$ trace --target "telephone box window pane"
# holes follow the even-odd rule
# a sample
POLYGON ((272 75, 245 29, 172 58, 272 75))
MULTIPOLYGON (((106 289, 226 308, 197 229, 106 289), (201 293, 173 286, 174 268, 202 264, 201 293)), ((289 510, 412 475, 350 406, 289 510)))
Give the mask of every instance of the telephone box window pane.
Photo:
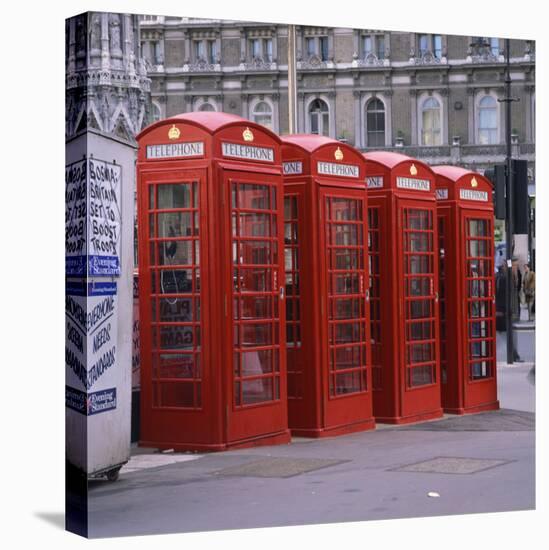
POLYGON ((432 366, 428 365, 426 366, 421 366, 408 369, 409 378, 408 382, 410 387, 414 387, 431 384, 434 382, 433 370, 432 366))
POLYGON ((235 403, 236 407, 241 405, 241 385, 239 381, 236 381, 234 384, 235 403))
POLYGON ((410 314, 409 318, 415 319, 422 318, 427 318, 431 317, 431 300, 426 299, 424 300, 413 300, 409 302, 410 314))
POLYGON ((333 294, 358 294, 359 290, 359 273, 347 273, 345 274, 337 274, 334 276, 335 288, 331 290, 333 294))
POLYGON ((239 234, 249 236, 270 236, 270 218, 269 214, 253 213, 240 213, 240 219, 239 234))
POLYGON ((339 269, 363 269, 363 254, 362 250, 356 249, 337 249, 333 249, 333 262, 332 268, 339 269))
POLYGON ((485 237, 489 236, 488 229, 488 220, 478 220, 470 219, 469 222, 469 236, 473 237, 476 236, 480 236, 485 237))
POLYGON ((341 198, 332 198, 328 199, 330 207, 330 219, 333 221, 353 221, 362 220, 361 204, 359 201, 341 198))
POLYGON ((246 347, 266 346, 273 344, 272 340, 271 323, 267 324, 248 324, 242 325, 242 341, 241 346, 246 347))
POLYGON ((432 344, 426 343, 421 344, 414 344, 408 345, 408 364, 421 363, 429 362, 434 360, 434 349, 432 344))
POLYGON ((162 184, 158 186, 158 202, 157 209, 187 208, 191 208, 191 184, 162 184))
POLYGON ((242 268, 238 270, 238 274, 235 283, 236 287, 235 288, 237 292, 267 292, 272 290, 271 279, 271 269, 251 268, 242 268))
POLYGON ((157 372, 159 378, 175 378, 192 379, 197 377, 195 372, 194 359, 194 354, 161 354, 159 357, 159 363, 157 372))
POLYGON ((337 344, 353 342, 362 342, 362 333, 361 329, 362 323, 354 323, 336 324, 334 328, 335 328, 335 343, 337 344))
POLYGON ((271 241, 240 241, 239 246, 239 250, 238 263, 243 264, 250 264, 254 265, 259 264, 270 264, 275 262, 274 254, 271 254, 271 245, 274 248, 274 243, 271 244, 271 241))
POLYGON ((331 224, 332 232, 330 240, 331 243, 337 245, 355 245, 362 244, 362 232, 360 231, 361 227, 355 224, 331 224))
POLYGON ((358 318, 362 316, 361 305, 364 299, 352 298, 347 299, 337 299, 333 300, 333 309, 334 307, 333 315, 330 310, 330 318, 337 319, 349 319, 358 318))
POLYGON ((408 273, 413 274, 428 273, 432 273, 431 263, 431 259, 430 255, 410 255, 409 260, 408 273))
POLYGON ((159 402, 155 404, 156 406, 169 407, 194 407, 194 383, 176 382, 161 382, 153 385, 155 385, 157 389, 159 402))
POLYGON ((193 236, 193 226, 194 228, 193 218, 191 212, 171 212, 167 213, 158 213, 158 237, 162 238, 179 237, 186 237, 193 236))
POLYGON ((193 321, 193 302, 192 298, 164 298, 159 300, 160 308, 160 322, 189 322, 193 321))
POLYGON ((361 390, 361 375, 360 377, 361 371, 357 371, 353 372, 336 374, 336 394, 339 395, 351 393, 360 392, 361 390))
POLYGON ((186 240, 184 241, 164 241, 157 243, 158 253, 158 265, 193 265, 193 240, 186 240))
POLYGON ((245 296, 240 299, 241 308, 240 309, 239 318, 244 320, 258 318, 269 318, 273 317, 272 304, 271 296, 262 296, 258 297, 254 296, 245 296))
POLYGON ((272 349, 262 350, 241 353, 242 367, 242 377, 250 377, 265 374, 272 372, 272 349))
POLYGON ((361 360, 361 346, 347 346, 345 347, 337 348, 336 347, 334 351, 335 355, 335 369, 345 369, 359 367, 364 363, 361 360))
POLYGON ((247 209, 266 210, 270 209, 269 191, 270 189, 268 185, 245 184, 238 184, 237 201, 237 208, 242 209, 247 209))
POLYGON ((469 240, 469 257, 486 257, 488 253, 488 244, 489 244, 487 240, 469 240))
POLYGON ((160 345, 161 349, 172 349, 177 350, 181 349, 192 350, 194 340, 193 327, 189 326, 160 326, 160 345))
POLYGON ((160 285, 159 292, 163 294, 177 294, 192 293, 192 269, 164 269, 158 271, 159 275, 160 285))
POLYGON ((273 379, 269 377, 268 378, 264 378, 252 380, 242 380, 242 396, 244 405, 254 404, 273 400, 273 379))
POLYGON ((469 323, 469 336, 472 338, 483 338, 492 336, 490 328, 491 328, 491 324, 486 321, 474 321, 469 323))
POLYGON ((491 377, 491 371, 489 362, 485 361, 476 362, 472 363, 470 367, 471 373, 471 379, 476 380, 491 377))
POLYGON ((408 287, 408 296, 429 296, 431 292, 430 289, 430 285, 431 279, 426 277, 419 278, 416 277, 407 279, 408 287))

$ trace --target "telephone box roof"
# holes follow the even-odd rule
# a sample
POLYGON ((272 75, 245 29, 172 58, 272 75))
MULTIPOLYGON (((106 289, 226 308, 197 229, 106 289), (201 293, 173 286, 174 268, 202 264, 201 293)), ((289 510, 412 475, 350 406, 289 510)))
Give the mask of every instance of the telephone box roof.
POLYGON ((447 178, 452 181, 456 181, 460 178, 467 175, 471 174, 475 175, 479 175, 478 173, 458 166, 446 165, 440 165, 438 166, 433 166, 432 169, 436 174, 447 178))
POLYGON ((237 115, 223 112, 201 111, 197 112, 181 113, 156 122, 143 129, 137 136, 138 140, 156 127, 177 123, 182 123, 194 125, 212 134, 217 132, 224 127, 237 125, 248 126, 260 129, 273 137, 276 141, 280 141, 280 137, 267 128, 259 125, 237 115))
POLYGON ((390 169, 394 168, 398 165, 405 162, 411 162, 422 165, 431 170, 433 169, 426 163, 414 158, 399 153, 384 151, 376 151, 362 154, 366 160, 376 162, 390 169))
POLYGON ((324 145, 333 144, 340 144, 340 142, 334 139, 328 137, 309 134, 293 134, 280 137, 284 143, 289 143, 300 147, 306 151, 312 153, 324 145))

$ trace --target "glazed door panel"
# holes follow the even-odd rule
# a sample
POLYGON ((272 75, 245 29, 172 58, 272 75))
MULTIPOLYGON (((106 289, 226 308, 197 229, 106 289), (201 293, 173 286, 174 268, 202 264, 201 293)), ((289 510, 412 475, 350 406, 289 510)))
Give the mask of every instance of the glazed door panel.
POLYGON ((281 419, 287 415, 286 403, 285 312, 284 267, 283 258, 284 250, 283 191, 278 179, 273 176, 230 173, 225 172, 223 193, 230 205, 226 245, 230 253, 230 285, 225 294, 232 321, 230 339, 232 350, 232 375, 228 383, 228 395, 232 396, 228 404, 228 433, 229 441, 280 430, 281 419))
POLYGON ((403 372, 400 373, 403 391, 403 415, 405 416, 440 407, 439 366, 438 334, 439 330, 438 305, 438 259, 435 253, 437 247, 436 214, 436 207, 418 201, 400 200, 398 209, 400 230, 400 247, 401 301, 402 313, 400 322, 404 324, 404 338, 401 347, 403 372))
POLYGON ((465 407, 476 405, 484 401, 489 402, 495 400, 495 395, 484 395, 487 382, 495 387, 496 367, 495 299, 493 221, 491 215, 472 210, 460 213, 463 231, 464 255, 462 282, 463 299, 466 304, 465 312, 464 355, 466 361, 464 377, 465 385, 465 407))
POLYGON ((208 396, 204 390, 210 379, 209 372, 204 372, 203 365, 208 363, 204 357, 204 311, 207 306, 202 292, 201 271, 203 267, 204 223, 201 207, 205 194, 205 171, 171 172, 143 175, 142 188, 144 192, 140 209, 140 268, 141 380, 144 406, 143 417, 144 438, 167 441, 185 441, 200 438, 200 425, 193 422, 182 424, 177 419, 179 413, 203 415, 208 396))
POLYGON ((368 246, 367 204, 363 191, 322 189, 320 193, 321 263, 323 287, 322 305, 323 311, 323 374, 325 390, 325 413, 326 424, 332 425, 358 419, 357 410, 363 410, 363 418, 371 418, 371 374, 370 323, 368 277, 368 246))

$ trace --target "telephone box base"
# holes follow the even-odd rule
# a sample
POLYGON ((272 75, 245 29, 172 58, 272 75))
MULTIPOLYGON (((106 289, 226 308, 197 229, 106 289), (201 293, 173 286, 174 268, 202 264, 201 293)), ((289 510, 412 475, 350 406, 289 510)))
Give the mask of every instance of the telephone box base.
POLYGON ((408 424, 431 420, 443 417, 443 408, 424 413, 417 414, 405 417, 401 416, 395 417, 381 417, 375 416, 375 423, 392 424, 408 424))
POLYGON ((172 449, 176 452, 196 451, 199 452, 218 452, 233 449, 261 446, 286 444, 291 441, 290 430, 286 430, 273 434, 269 434, 242 440, 223 443, 184 443, 178 442, 176 443, 140 440, 138 444, 141 447, 151 447, 163 450, 168 449, 172 449))
POLYGON ((471 407, 465 408, 460 407, 456 408, 452 407, 445 407, 444 412, 448 414, 460 415, 473 414, 482 412, 499 410, 500 408, 499 401, 495 401, 490 403, 482 404, 471 407))
POLYGON ((291 435, 294 437, 318 438, 331 437, 363 431, 375 429, 375 423, 374 418, 355 423, 325 428, 291 428, 291 435))

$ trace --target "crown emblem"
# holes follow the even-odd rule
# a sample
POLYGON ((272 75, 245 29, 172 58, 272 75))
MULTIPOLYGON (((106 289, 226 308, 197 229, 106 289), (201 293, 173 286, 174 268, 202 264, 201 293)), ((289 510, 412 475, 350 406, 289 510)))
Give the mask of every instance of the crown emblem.
POLYGON ((170 140, 174 140, 179 138, 180 134, 180 130, 173 124, 168 133, 168 136, 170 140))
POLYGON ((475 177, 473 177, 471 181, 471 186, 473 187, 477 187, 478 185, 478 183, 475 177))
POLYGON ((335 159, 339 161, 341 161, 344 157, 343 153, 339 147, 338 147, 334 154, 335 159))
POLYGON ((247 127, 243 132, 242 136, 245 141, 252 141, 254 140, 254 136, 251 130, 247 127))
POLYGON ((412 164, 410 167, 410 174, 414 176, 417 175, 418 172, 416 166, 415 168, 415 164, 412 164))

